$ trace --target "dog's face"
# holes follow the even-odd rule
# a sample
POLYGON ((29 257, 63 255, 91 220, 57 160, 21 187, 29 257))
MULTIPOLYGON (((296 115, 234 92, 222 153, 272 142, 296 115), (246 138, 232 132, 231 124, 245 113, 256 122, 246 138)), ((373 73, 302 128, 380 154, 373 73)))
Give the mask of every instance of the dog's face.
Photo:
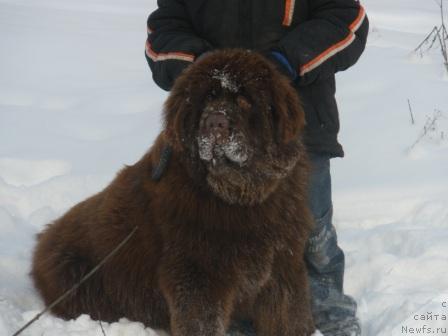
POLYGON ((303 150, 298 136, 304 125, 304 116, 298 97, 286 78, 279 74, 271 64, 261 56, 253 52, 238 50, 228 50, 211 53, 191 66, 179 77, 165 106, 165 132, 173 148, 181 154, 191 175, 198 180, 204 179, 213 193, 227 202, 248 205, 263 202, 275 188, 280 180, 292 170, 303 150))

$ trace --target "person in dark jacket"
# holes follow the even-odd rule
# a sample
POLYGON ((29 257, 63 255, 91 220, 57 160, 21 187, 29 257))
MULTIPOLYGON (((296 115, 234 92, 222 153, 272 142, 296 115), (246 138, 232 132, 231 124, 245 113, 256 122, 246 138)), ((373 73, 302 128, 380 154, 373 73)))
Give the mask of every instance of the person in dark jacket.
POLYGON ((336 232, 332 222, 332 211, 330 159, 345 155, 337 139, 339 128, 339 118, 335 95, 335 74, 354 65, 364 50, 368 33, 368 20, 364 9, 357 0, 158 0, 158 8, 149 16, 146 49, 146 58, 152 71, 154 81, 164 90, 170 90, 178 75, 190 64, 209 51, 222 48, 245 48, 260 52, 275 64, 280 71, 291 79, 291 83, 297 90, 303 103, 307 122, 304 140, 310 154, 312 169, 309 186, 309 204, 315 218, 315 230, 310 238, 306 254, 312 294, 313 314, 316 325, 325 336, 349 336, 361 334, 360 325, 356 315, 356 302, 343 292, 344 254, 337 244, 336 232))

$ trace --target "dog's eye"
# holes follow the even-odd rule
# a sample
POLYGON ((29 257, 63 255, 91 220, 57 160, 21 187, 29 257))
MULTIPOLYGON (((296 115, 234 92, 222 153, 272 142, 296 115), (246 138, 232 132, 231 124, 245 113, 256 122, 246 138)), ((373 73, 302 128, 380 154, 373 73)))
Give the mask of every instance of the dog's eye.
POLYGON ((236 100, 239 107, 240 108, 245 111, 249 111, 252 107, 252 105, 247 98, 244 97, 240 95, 241 96, 238 96, 236 100))

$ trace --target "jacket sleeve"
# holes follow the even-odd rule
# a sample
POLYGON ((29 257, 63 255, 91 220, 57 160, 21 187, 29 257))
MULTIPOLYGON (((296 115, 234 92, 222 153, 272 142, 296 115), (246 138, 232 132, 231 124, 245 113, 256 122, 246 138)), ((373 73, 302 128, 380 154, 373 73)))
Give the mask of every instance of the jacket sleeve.
POLYGON ((152 72, 154 80, 158 86, 165 90, 170 90, 179 74, 198 56, 211 48, 210 44, 196 34, 191 23, 185 4, 185 0, 158 0, 158 8, 149 16, 147 24, 148 34, 145 51, 145 55, 152 72))
POLYGON ((299 77, 298 84, 306 85, 320 78, 324 78, 346 69, 356 63, 365 48, 369 26, 368 20, 364 9, 357 0, 309 0, 310 19, 300 24, 279 41, 278 47, 279 51, 286 55, 292 66, 298 71, 299 77))

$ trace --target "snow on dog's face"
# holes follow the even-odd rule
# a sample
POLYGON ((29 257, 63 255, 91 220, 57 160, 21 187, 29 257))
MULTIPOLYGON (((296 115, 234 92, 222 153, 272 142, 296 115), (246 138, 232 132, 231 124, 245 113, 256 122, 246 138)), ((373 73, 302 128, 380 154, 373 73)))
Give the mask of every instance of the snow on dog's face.
POLYGON ((250 108, 250 103, 242 96, 233 97, 229 96, 224 93, 223 97, 209 97, 206 101, 201 115, 197 137, 197 143, 200 158, 206 163, 208 169, 211 173, 218 174, 226 166, 237 166, 242 167, 247 164, 253 153, 253 147, 249 141, 250 131, 244 126, 247 124, 244 119, 249 112, 250 108))
POLYGON ((205 179, 206 183, 213 193, 227 202, 248 205, 263 202, 295 165, 303 150, 299 136, 304 124, 304 115, 296 93, 286 78, 279 74, 271 64, 257 53, 240 50, 225 50, 211 53, 186 69, 176 82, 165 106, 165 134, 176 152, 182 153, 183 161, 193 178, 198 180, 205 179))

